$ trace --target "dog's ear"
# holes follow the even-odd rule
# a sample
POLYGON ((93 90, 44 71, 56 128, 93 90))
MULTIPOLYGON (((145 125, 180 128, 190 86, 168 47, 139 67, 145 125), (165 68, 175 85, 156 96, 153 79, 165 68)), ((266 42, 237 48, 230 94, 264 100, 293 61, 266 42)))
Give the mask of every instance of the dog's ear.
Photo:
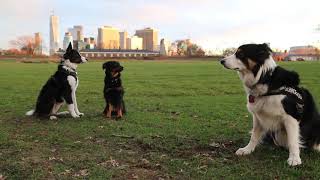
POLYGON ((72 49, 72 43, 70 42, 66 50, 66 52, 70 52, 72 49))
POLYGON ((263 48, 270 52, 272 52, 272 50, 267 43, 263 43, 262 46, 263 48))
POLYGON ((263 64, 266 59, 268 59, 272 52, 272 51, 268 45, 269 44, 264 43, 259 45, 259 49, 257 53, 258 57, 257 58, 259 64, 263 64))
POLYGON ((102 67, 103 71, 105 69, 107 69, 108 65, 108 64, 109 63, 105 62, 102 67))

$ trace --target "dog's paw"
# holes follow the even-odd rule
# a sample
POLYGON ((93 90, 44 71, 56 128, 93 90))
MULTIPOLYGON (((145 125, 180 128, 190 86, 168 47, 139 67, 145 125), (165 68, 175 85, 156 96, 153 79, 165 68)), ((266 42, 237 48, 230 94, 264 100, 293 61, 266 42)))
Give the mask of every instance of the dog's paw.
POLYGON ((75 114, 74 114, 70 116, 72 116, 72 118, 80 118, 80 116, 75 114))
POLYGON ((298 156, 290 156, 288 160, 287 161, 290 166, 295 166, 303 164, 302 163, 301 158, 298 156))
POLYGON ((77 113, 77 115, 81 117, 82 116, 84 116, 84 113, 79 113, 81 112, 77 113))
POLYGON ((58 118, 56 116, 52 115, 48 118, 51 120, 56 120, 58 118))
POLYGON ((247 147, 243 147, 245 148, 240 148, 236 151, 236 155, 241 156, 250 154, 255 150, 247 147))
POLYGON ((68 111, 64 111, 62 112, 58 112, 57 115, 60 116, 64 116, 70 114, 68 111))

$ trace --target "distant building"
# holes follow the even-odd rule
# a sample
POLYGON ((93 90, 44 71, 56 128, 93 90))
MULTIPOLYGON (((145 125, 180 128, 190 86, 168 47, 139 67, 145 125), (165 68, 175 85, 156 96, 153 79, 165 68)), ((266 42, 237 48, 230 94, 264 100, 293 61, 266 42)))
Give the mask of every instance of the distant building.
POLYGON ((316 47, 308 45, 309 46, 298 46, 290 47, 289 54, 289 55, 293 54, 304 55, 309 55, 316 54, 316 47))
POLYGON ((86 45, 90 44, 90 39, 87 37, 84 38, 84 43, 88 44, 86 45))
POLYGON ((157 49, 158 43, 158 30, 150 28, 144 28, 146 29, 138 30, 137 30, 135 35, 139 37, 143 38, 143 48, 144 50, 155 51, 157 49))
POLYGON ((94 37, 90 37, 90 44, 96 44, 94 37))
POLYGON ((97 48, 102 49, 119 49, 120 47, 120 45, 119 40, 120 40, 119 36, 119 32, 117 28, 115 28, 108 26, 104 26, 99 28, 98 29, 98 37, 97 48))
POLYGON ((70 28, 67 30, 71 33, 73 40, 79 41, 83 40, 83 26, 79 25, 75 25, 75 26, 72 27, 74 28, 70 28))
POLYGON ((34 36, 35 44, 35 54, 38 55, 42 55, 42 37, 40 33, 38 32, 39 33, 35 33, 35 38, 34 36))
POLYGON ((160 44, 160 55, 165 56, 169 56, 169 49, 171 45, 170 41, 169 41, 165 39, 161 39, 160 44))
POLYGON ((95 39, 92 37, 88 37, 84 38, 85 49, 95 49, 95 39))
POLYGON ((141 38, 137 36, 132 36, 131 38, 127 38, 127 49, 136 50, 142 50, 143 48, 143 38, 141 38))
POLYGON ((73 49, 80 50, 78 49, 79 43, 79 41, 75 40, 72 41, 73 47, 72 45, 73 49))
POLYGON ((121 32, 119 32, 120 40, 120 48, 123 49, 128 49, 127 44, 128 33, 125 31, 121 32))
POLYGON ((287 60, 292 61, 308 60, 309 61, 318 60, 320 54, 319 49, 316 48, 316 47, 308 45, 309 46, 295 46, 290 48, 288 55, 286 58, 287 60))
POLYGON ((60 39, 59 24, 59 17, 54 15, 51 15, 50 18, 50 46, 49 51, 50 55, 52 55, 56 53, 56 52, 59 48, 60 39))
MULTIPOLYGON (((146 58, 157 57, 159 56, 159 52, 143 50, 132 50, 124 49, 126 50, 118 49, 83 49, 85 50, 80 50, 81 55, 89 59, 92 58, 98 59, 117 58, 146 58)), ((58 53, 62 55, 65 52, 61 50, 58 53)))
POLYGON ((177 41, 172 43, 171 44, 168 49, 168 56, 177 56, 178 55, 177 51, 178 49, 178 45, 177 41))
POLYGON ((94 37, 90 37, 90 49, 95 49, 96 47, 96 42, 94 37))
POLYGON ((71 41, 72 45, 73 47, 73 37, 71 33, 70 32, 66 32, 64 37, 63 44, 63 48, 64 50, 67 49, 68 46, 71 41))
POLYGON ((81 50, 86 49, 87 45, 83 40, 79 40, 81 41, 78 41, 78 45, 77 50, 81 50))

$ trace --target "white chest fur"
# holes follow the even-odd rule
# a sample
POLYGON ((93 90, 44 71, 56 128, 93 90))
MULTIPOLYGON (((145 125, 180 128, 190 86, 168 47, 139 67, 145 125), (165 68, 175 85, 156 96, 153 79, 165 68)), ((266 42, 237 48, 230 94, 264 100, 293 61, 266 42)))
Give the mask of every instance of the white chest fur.
POLYGON ((254 102, 252 103, 251 104, 248 100, 247 106, 248 110, 254 115, 256 116, 259 123, 264 129, 271 130, 277 130, 283 127, 283 116, 286 114, 284 110, 281 102, 284 97, 284 95, 273 95, 275 96, 270 96, 256 97, 254 102))

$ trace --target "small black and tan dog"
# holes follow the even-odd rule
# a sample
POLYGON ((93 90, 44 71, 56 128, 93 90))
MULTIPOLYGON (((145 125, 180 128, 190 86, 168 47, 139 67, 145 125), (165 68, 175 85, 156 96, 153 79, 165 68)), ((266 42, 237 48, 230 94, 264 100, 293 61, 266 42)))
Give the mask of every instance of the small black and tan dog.
POLYGON ((122 118, 123 114, 127 113, 126 112, 125 105, 123 98, 124 94, 124 90, 122 85, 121 76, 121 72, 124 68, 121 66, 119 62, 113 61, 109 61, 103 64, 103 69, 105 70, 104 89, 104 97, 106 102, 106 106, 103 113, 107 118, 111 118, 114 114, 117 118, 122 118))

